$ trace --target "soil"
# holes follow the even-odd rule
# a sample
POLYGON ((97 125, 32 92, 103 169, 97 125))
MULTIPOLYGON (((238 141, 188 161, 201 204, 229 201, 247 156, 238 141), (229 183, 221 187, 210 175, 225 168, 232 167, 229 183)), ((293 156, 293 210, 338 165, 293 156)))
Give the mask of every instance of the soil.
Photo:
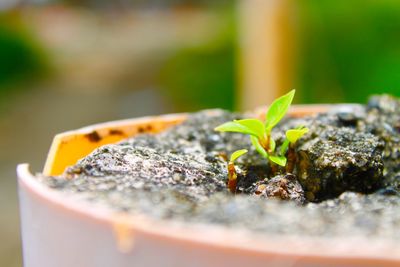
POLYGON ((252 147, 248 137, 234 133, 220 133, 212 130, 218 125, 229 120, 243 118, 243 115, 220 110, 204 111, 192 114, 186 121, 159 134, 142 134, 118 143, 101 147, 69 168, 59 177, 38 177, 45 184, 66 194, 73 195, 97 205, 105 205, 118 211, 133 213, 143 213, 158 219, 174 219, 180 221, 221 224, 234 227, 242 227, 262 233, 274 234, 332 236, 365 236, 400 239, 400 100, 385 95, 372 97, 367 105, 359 105, 343 108, 339 106, 326 113, 303 118, 286 118, 274 129, 273 134, 278 146, 282 143, 285 129, 304 125, 311 129, 296 145, 298 161, 292 174, 287 174, 283 170, 273 171, 266 160, 261 158, 252 147), (239 159, 236 164, 238 175, 238 192, 235 196, 226 189, 227 178, 226 161, 227 155, 240 148, 249 148, 249 153, 239 159))

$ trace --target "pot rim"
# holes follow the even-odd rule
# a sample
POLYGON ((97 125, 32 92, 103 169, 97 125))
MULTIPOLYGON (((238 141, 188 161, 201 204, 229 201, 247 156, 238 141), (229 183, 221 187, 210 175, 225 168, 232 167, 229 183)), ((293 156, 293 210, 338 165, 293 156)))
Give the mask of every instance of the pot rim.
MULTIPOLYGON (((69 215, 78 217, 82 219, 111 226, 116 234, 116 242, 120 249, 130 251, 130 247, 122 247, 127 238, 134 242, 135 234, 145 234, 157 239, 165 239, 194 244, 201 246, 211 246, 215 248, 226 250, 244 251, 256 255, 278 255, 286 257, 307 258, 312 261, 319 262, 327 259, 341 261, 348 263, 362 261, 372 265, 382 264, 398 266, 400 262, 400 247, 393 240, 383 239, 373 239, 366 237, 337 237, 285 236, 263 234, 259 235, 246 229, 234 229, 218 225, 178 222, 173 220, 155 219, 143 214, 130 214, 117 212, 108 208, 86 202, 46 186, 37 179, 29 170, 29 164, 19 164, 17 170, 19 187, 27 191, 40 202, 46 205, 50 205, 69 215), (117 233, 124 233, 123 236, 117 233)), ((316 105, 312 107, 312 112, 325 110, 332 106, 324 106, 316 105)), ((307 105, 295 107, 290 113, 296 113, 296 108, 306 113, 307 105)), ((101 127, 106 124, 99 124, 94 127, 101 127)), ((83 129, 91 130, 90 126, 83 129)), ((110 121, 107 125, 114 123, 110 121)))

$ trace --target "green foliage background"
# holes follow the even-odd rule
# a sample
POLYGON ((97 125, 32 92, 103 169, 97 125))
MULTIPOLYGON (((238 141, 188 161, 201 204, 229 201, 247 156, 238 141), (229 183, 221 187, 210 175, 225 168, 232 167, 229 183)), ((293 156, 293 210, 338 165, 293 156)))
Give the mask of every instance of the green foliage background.
POLYGON ((400 2, 396 0, 355 0, 351 1, 339 0, 334 1, 324 0, 315 1, 311 0, 297 1, 298 37, 300 41, 299 46, 300 55, 298 69, 298 76, 297 87, 302 94, 302 101, 310 103, 323 102, 365 102, 368 95, 379 93, 388 93, 400 96, 400 2))
POLYGON ((42 78, 48 70, 48 61, 45 51, 33 35, 20 20, 18 13, 9 12, 9 13, 0 15, 0 101, 8 96, 6 94, 12 90, 17 90, 23 88, 29 88, 29 82, 42 78))
POLYGON ((234 100, 236 85, 236 39, 236 31, 234 14, 231 8, 228 10, 220 10, 220 20, 222 25, 220 33, 213 39, 206 43, 196 46, 183 48, 175 52, 167 61, 163 67, 160 74, 160 83, 165 88, 165 92, 179 110, 188 111, 192 111, 209 108, 220 108, 233 110, 234 106, 234 100))
MULTIPOLYGON (((400 2, 396 0, 355 0, 351 1, 341 0, 300 0, 293 3, 293 25, 296 25, 297 40, 296 47, 299 57, 296 61, 296 79, 293 83, 298 91, 297 102, 308 103, 333 102, 365 102, 369 94, 388 93, 400 96, 400 2)), ((220 34, 208 42, 194 46, 178 48, 162 65, 158 78, 159 86, 178 109, 188 111, 218 107, 233 110, 237 85, 237 28, 238 18, 236 12, 235 1, 214 9, 222 25, 220 34)), ((45 50, 26 25, 20 22, 18 12, 9 12, 0 15, 0 102, 12 89, 29 88, 32 81, 39 79, 48 74, 50 61, 45 50)))

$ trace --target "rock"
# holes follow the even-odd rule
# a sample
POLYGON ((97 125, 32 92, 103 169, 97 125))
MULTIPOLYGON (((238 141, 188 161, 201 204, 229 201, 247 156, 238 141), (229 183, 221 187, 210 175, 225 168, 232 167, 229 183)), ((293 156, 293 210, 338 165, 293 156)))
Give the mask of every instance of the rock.
POLYGON ((398 190, 400 190, 400 100, 391 96, 385 95, 381 96, 374 96, 370 98, 367 108, 368 112, 365 120, 360 122, 357 127, 358 131, 362 131, 372 133, 384 142, 385 144, 383 155, 384 165, 384 180, 383 187, 392 186, 398 190))
POLYGON ((287 174, 285 175, 280 175, 276 176, 271 179, 267 179, 260 181, 256 183, 255 190, 254 194, 260 197, 269 198, 276 198, 284 200, 290 200, 302 205, 305 201, 304 193, 303 189, 301 185, 297 180, 296 176, 292 174, 287 174))
POLYGON ((335 197, 346 191, 353 191, 365 193, 370 193, 378 189, 382 182, 383 172, 383 164, 382 155, 384 144, 376 137, 371 134, 357 132, 351 128, 341 127, 343 128, 328 128, 320 133, 318 137, 302 144, 298 149, 298 154, 299 160, 296 167, 297 174, 306 194, 306 198, 311 201, 318 201, 335 197))
POLYGON ((377 95, 370 97, 368 101, 367 108, 370 112, 372 109, 376 109, 380 111, 380 112, 392 114, 397 112, 398 114, 400 107, 400 103, 399 99, 389 95, 377 95))
POLYGON ((93 184, 92 186, 99 187, 96 183, 101 177, 110 176, 116 176, 121 178, 115 179, 121 189, 128 188, 135 188, 135 184, 139 182, 143 184, 142 187, 146 185, 155 188, 159 188, 169 186, 187 194, 201 199, 216 191, 221 191, 225 190, 225 179, 226 175, 225 164, 222 160, 217 159, 212 162, 205 160, 206 154, 200 151, 192 154, 176 154, 169 151, 160 151, 154 148, 138 146, 132 146, 128 144, 121 145, 108 145, 98 149, 89 156, 79 161, 73 168, 69 168, 66 172, 69 177, 74 176, 75 181, 82 176, 93 177, 92 179, 86 179, 84 183, 93 184))

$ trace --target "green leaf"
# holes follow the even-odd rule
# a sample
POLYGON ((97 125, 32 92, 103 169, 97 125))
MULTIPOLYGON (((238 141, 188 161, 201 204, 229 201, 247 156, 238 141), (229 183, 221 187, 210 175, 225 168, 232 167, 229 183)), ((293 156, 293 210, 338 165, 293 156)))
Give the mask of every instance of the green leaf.
POLYGON ((238 123, 243 126, 246 127, 254 133, 255 135, 256 136, 261 139, 264 138, 265 133, 265 129, 264 125, 260 120, 256 119, 245 119, 241 120, 235 120, 234 122, 238 123))
POLYGON ((269 146, 270 152, 274 152, 276 147, 276 143, 274 139, 272 138, 270 138, 270 142, 269 146))
POLYGON ((265 150, 261 145, 259 142, 258 138, 253 136, 250 136, 251 141, 257 152, 263 156, 264 158, 268 158, 268 154, 265 150))
POLYGON ((251 131, 246 127, 236 122, 232 121, 231 122, 227 122, 221 125, 220 125, 214 129, 215 131, 226 132, 236 132, 246 134, 252 134, 253 132, 251 131))
POLYGON ((271 155, 270 157, 269 155, 269 160, 275 163, 280 166, 284 167, 285 166, 287 161, 286 157, 282 156, 277 156, 271 155))
POLYGON ((284 143, 281 145, 280 150, 280 155, 283 156, 285 155, 288 149, 289 145, 289 143, 290 143, 288 139, 285 139, 284 143))
POLYGON ((298 138, 299 139, 305 134, 309 131, 309 129, 305 127, 301 126, 301 127, 295 129, 291 129, 286 131, 286 137, 289 142, 293 144, 297 142, 298 138))
POLYGON ((238 150, 232 153, 230 158, 230 162, 233 162, 241 156, 247 153, 249 151, 246 149, 240 149, 242 150, 238 150))
POLYGON ((288 110, 291 104, 295 94, 295 90, 292 90, 287 94, 275 100, 270 106, 267 112, 266 117, 266 123, 265 128, 266 126, 267 131, 270 131, 273 127, 277 125, 282 118, 284 117, 288 110))
POLYGON ((215 128, 214 130, 222 132, 235 132, 239 133, 246 134, 258 137, 259 133, 259 129, 253 129, 248 127, 246 121, 245 123, 241 122, 246 120, 241 120, 243 121, 235 121, 227 122, 215 128))

